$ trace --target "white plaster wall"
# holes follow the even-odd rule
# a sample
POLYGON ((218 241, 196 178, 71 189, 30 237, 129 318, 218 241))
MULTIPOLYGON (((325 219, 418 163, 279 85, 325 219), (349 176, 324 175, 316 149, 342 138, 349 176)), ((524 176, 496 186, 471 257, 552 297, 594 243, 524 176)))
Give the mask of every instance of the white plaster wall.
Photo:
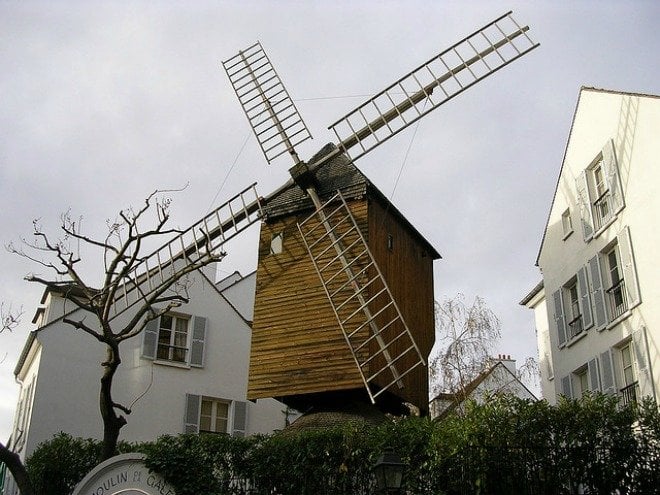
POLYGON ((546 312, 550 327, 549 336, 539 333, 539 348, 547 347, 552 349, 556 392, 560 392, 560 378, 570 373, 600 352, 622 341, 644 324, 648 330, 652 367, 657 385, 660 368, 658 349, 660 334, 660 307, 654 303, 660 295, 660 283, 656 274, 658 264, 655 252, 660 241, 660 233, 655 225, 657 216, 660 212, 660 201, 657 189, 660 179, 658 160, 660 156, 660 140, 657 135, 660 128, 660 98, 640 97, 587 90, 582 90, 570 138, 539 261, 545 284, 545 294, 549 297, 572 277, 592 257, 607 246, 625 226, 629 226, 637 270, 642 304, 633 309, 632 316, 621 323, 602 332, 589 330, 584 338, 578 340, 569 347, 558 349, 557 336, 550 304, 546 312), (622 185, 625 207, 614 222, 598 237, 587 243, 583 240, 575 179, 593 161, 608 139, 614 139, 622 185), (571 210, 575 232, 564 241, 561 216, 568 206, 571 210))
MULTIPOLYGON (((246 400, 251 330, 247 323, 218 293, 209 280, 197 273, 191 276, 191 301, 175 310, 180 313, 207 317, 207 332, 205 344, 205 367, 191 368, 165 364, 142 357, 142 334, 125 342, 121 346, 122 364, 115 379, 113 391, 115 400, 133 409, 121 434, 121 438, 132 441, 152 440, 163 434, 177 434, 183 432, 186 392, 218 398, 241 401, 246 400)), ((61 430, 76 436, 101 438, 102 426, 98 404, 98 396, 101 362, 104 358, 103 346, 93 338, 59 321, 44 328, 36 334, 43 350, 40 361, 33 367, 38 376, 27 454, 31 453, 38 444, 61 430)), ((248 434, 269 432, 283 428, 285 424, 284 405, 274 400, 261 400, 256 403, 248 402, 248 434)), ((235 294, 246 300, 253 298, 249 290, 254 284, 247 280, 235 294)), ((115 325, 127 322, 130 311, 116 319, 115 325)))

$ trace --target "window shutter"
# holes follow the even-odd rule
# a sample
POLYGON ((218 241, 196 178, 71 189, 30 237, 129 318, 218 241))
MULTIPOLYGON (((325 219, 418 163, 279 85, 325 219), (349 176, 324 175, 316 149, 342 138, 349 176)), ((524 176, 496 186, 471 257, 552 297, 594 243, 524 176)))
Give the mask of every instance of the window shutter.
POLYGON ((199 433, 199 422, 201 402, 201 395, 186 394, 186 403, 184 421, 184 433, 199 433))
POLYGON ((600 354, 600 358, 602 389, 604 393, 612 395, 616 394, 615 376, 611 350, 608 350, 600 354))
POLYGON ((612 207, 613 213, 618 212, 624 205, 619 174, 619 170, 613 141, 610 139, 604 147, 602 151, 604 172, 608 185, 609 192, 612 199, 612 207))
POLYGON ((204 365, 204 352, 207 322, 207 318, 199 316, 195 316, 193 319, 193 327, 191 347, 190 366, 201 367, 204 365))
POLYGON ((592 291, 592 297, 594 308, 595 325, 599 330, 605 327, 607 321, 605 301, 605 296, 603 288, 598 254, 589 260, 589 268, 591 277, 592 291))
POLYGON ((634 353, 637 371, 637 379, 639 384, 640 396, 653 396, 653 386, 651 374, 649 372, 648 355, 645 332, 645 327, 642 327, 634 332, 632 336, 634 353))
POLYGON ((580 212, 583 235, 585 241, 589 240, 593 234, 593 225, 591 205, 587 179, 587 172, 585 169, 576 179, 576 186, 578 197, 578 201, 580 212))
POLYGON ((142 356, 151 359, 155 359, 157 346, 159 325, 159 318, 157 318, 149 321, 146 325, 143 331, 143 341, 142 356))
POLYGON ((618 235, 619 252, 623 273, 627 298, 628 298, 628 308, 631 308, 640 302, 640 296, 637 276, 635 267, 629 228, 626 226, 618 235))
POLYGON ((243 401, 233 401, 233 420, 232 435, 236 437, 244 437, 246 433, 247 417, 247 403, 243 401))
POLYGON ((554 317, 558 335, 558 342, 561 347, 566 341, 566 334, 565 319, 563 311, 562 292, 561 288, 560 290, 555 291, 553 295, 554 303, 554 317))
POLYGON ((587 267, 583 265, 577 273, 578 283, 578 288, 580 300, 580 309, 582 317, 583 328, 586 330, 593 325, 593 321, 591 305, 589 294, 587 267))
POLYGON ((562 378, 561 382, 561 386, 562 388, 561 393, 567 398, 572 398, 571 376, 570 374, 562 378))
POLYGON ((599 374, 598 365, 598 359, 593 357, 588 363, 589 389, 592 391, 601 391, 601 382, 599 374))

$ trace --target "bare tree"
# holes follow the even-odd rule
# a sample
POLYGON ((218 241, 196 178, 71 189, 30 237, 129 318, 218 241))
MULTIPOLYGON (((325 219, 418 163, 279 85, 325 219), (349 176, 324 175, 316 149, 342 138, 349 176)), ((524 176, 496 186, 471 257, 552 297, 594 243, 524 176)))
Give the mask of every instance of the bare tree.
POLYGON ((435 308, 436 316, 436 334, 442 350, 431 360, 430 371, 433 394, 442 392, 454 394, 458 401, 465 400, 466 388, 475 377, 487 366, 495 346, 500 338, 500 322, 496 315, 486 306, 484 300, 477 296, 471 304, 466 304, 464 294, 459 294, 452 298, 447 298, 441 303, 436 302, 435 308))
POLYGON ((140 334, 148 322, 188 301, 187 282, 186 275, 221 258, 222 254, 213 254, 210 237, 201 232, 198 243, 205 244, 207 255, 190 259, 182 252, 177 259, 181 265, 170 270, 154 290, 143 290, 140 283, 136 284, 136 269, 146 257, 144 252, 146 248, 182 232, 168 227, 170 200, 162 196, 163 191, 155 191, 146 198, 141 208, 120 211, 117 220, 107 222, 108 232, 104 239, 99 240, 83 234, 77 221, 67 212, 62 215, 60 225, 61 237, 53 239, 45 233, 38 221, 34 222, 33 241, 24 240, 21 247, 9 244, 9 251, 28 259, 47 270, 47 275, 28 275, 26 280, 44 285, 49 290, 57 291, 76 311, 65 311, 63 321, 105 345, 106 356, 101 366, 99 401, 103 427, 103 460, 115 455, 121 428, 127 423, 126 415, 131 414, 131 408, 113 400, 113 379, 121 363, 120 346, 123 342, 140 334), (89 283, 80 270, 81 246, 102 251, 104 270, 99 289, 89 283), (134 288, 140 295, 126 322, 113 319, 113 307, 125 287, 134 288), (156 217, 148 221, 150 212, 156 217), (143 223, 152 224, 144 230, 143 223))
MULTIPOLYGON (((490 369, 495 363, 493 352, 501 337, 501 327, 499 319, 486 305, 483 299, 477 296, 470 304, 466 304, 464 294, 459 294, 454 297, 445 299, 442 303, 435 302, 437 340, 441 346, 441 351, 432 358, 430 365, 430 375, 433 395, 444 393, 448 394, 454 404, 460 404, 471 395, 470 385, 480 374, 490 369)), ((536 388, 539 373, 537 360, 532 357, 527 357, 521 366, 517 368, 515 375, 497 381, 496 388, 487 392, 493 394, 508 390, 512 383, 518 380, 527 384, 528 388, 536 388)))

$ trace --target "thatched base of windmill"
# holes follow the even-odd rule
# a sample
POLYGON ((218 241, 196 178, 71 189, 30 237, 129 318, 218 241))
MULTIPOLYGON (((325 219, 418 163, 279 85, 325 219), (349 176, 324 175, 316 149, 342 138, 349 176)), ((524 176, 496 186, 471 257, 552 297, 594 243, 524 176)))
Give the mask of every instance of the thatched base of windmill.
POLYGON ((365 426, 377 426, 385 422, 390 420, 390 416, 384 413, 372 404, 359 401, 350 402, 334 405, 326 404, 319 406, 313 408, 303 414, 283 430, 280 434, 293 434, 304 431, 317 430, 325 430, 348 425, 365 426))

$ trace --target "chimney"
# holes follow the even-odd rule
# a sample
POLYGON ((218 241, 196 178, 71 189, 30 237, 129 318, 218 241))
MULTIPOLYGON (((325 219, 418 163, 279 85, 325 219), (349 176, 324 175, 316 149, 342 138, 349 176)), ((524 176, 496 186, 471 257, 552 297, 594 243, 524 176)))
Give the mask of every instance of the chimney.
POLYGON ((510 371, 515 375, 516 373, 516 363, 515 359, 511 359, 511 355, 498 355, 499 361, 510 371))

